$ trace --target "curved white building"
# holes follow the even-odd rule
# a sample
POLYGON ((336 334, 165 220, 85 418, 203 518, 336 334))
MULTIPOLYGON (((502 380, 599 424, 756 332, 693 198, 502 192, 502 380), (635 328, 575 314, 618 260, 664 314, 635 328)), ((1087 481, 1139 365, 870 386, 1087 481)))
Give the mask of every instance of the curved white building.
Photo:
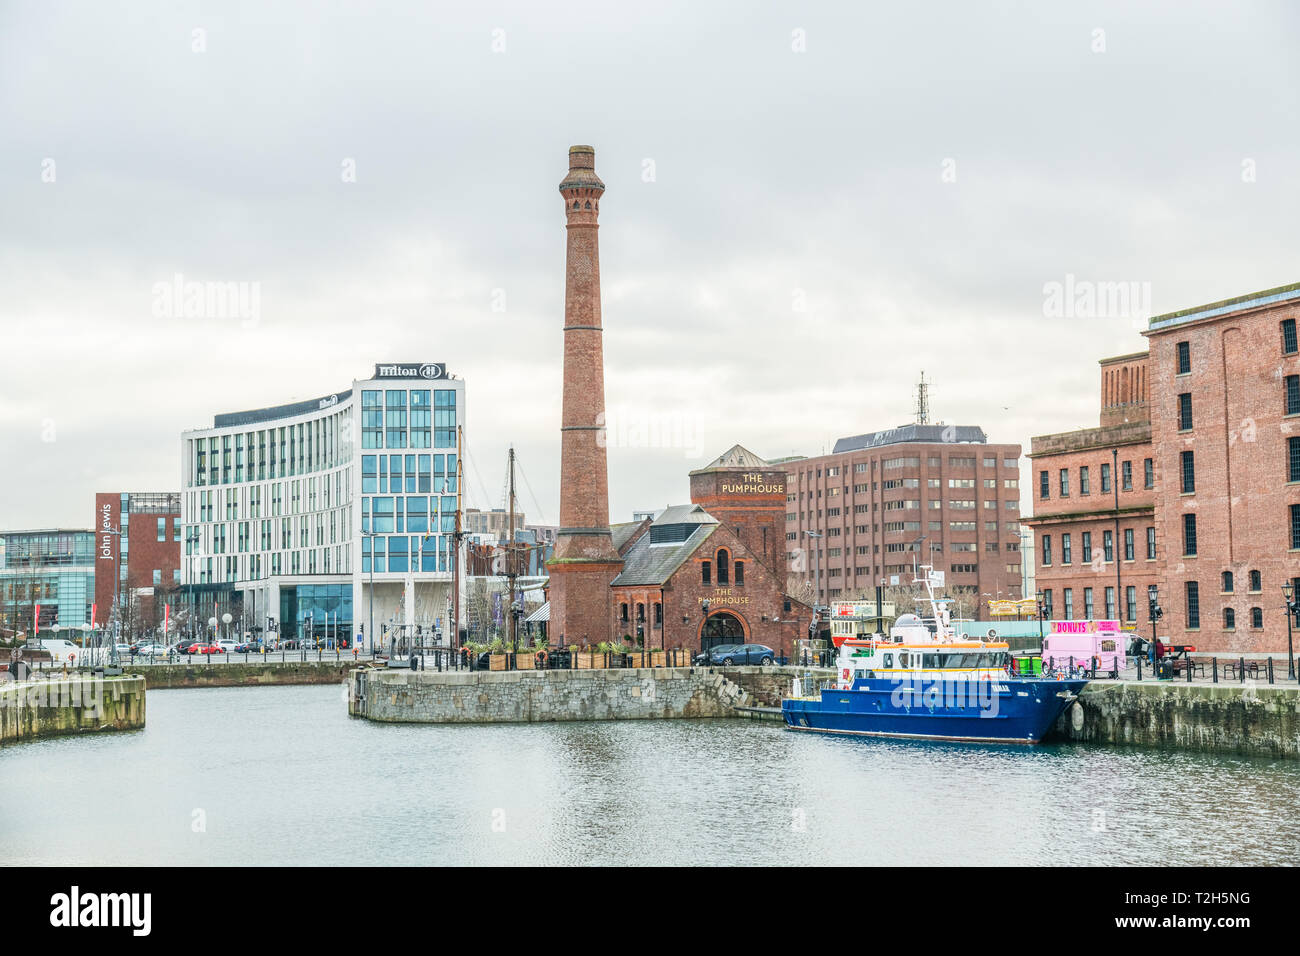
POLYGON ((301 403, 216 415, 212 427, 182 432, 182 587, 201 610, 228 591, 234 593, 246 631, 277 630, 281 636, 365 636, 365 647, 402 624, 433 633, 450 621, 451 587, 456 556, 453 534, 461 502, 457 479, 458 430, 464 416, 464 381, 450 376, 441 363, 378 364, 372 377, 354 381, 350 389, 301 403))

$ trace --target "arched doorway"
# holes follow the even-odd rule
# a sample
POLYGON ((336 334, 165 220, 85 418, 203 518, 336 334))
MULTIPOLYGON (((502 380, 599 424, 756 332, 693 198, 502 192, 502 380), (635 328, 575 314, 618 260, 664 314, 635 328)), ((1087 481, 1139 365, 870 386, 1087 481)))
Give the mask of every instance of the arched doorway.
POLYGON ((737 616, 726 611, 718 611, 709 615, 703 623, 701 631, 701 651, 706 653, 716 646, 727 644, 741 644, 747 641, 744 624, 737 616))

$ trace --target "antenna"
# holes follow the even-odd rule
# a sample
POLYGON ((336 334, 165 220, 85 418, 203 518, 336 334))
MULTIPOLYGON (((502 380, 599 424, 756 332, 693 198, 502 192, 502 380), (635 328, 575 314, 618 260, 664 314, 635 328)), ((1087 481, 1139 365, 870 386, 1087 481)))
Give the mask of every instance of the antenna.
POLYGON ((916 424, 920 425, 929 424, 929 412, 928 383, 926 383, 924 376, 924 371, 921 371, 921 376, 916 393, 916 424))

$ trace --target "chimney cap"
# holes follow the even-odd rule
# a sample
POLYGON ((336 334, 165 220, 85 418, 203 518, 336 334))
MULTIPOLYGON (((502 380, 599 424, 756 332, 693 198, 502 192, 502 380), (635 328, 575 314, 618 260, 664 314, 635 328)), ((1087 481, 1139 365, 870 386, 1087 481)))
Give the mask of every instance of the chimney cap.
POLYGON ((594 148, 588 145, 573 145, 569 151, 569 172, 558 188, 562 191, 574 188, 583 188, 599 190, 603 192, 604 184, 596 174, 594 168, 594 148))

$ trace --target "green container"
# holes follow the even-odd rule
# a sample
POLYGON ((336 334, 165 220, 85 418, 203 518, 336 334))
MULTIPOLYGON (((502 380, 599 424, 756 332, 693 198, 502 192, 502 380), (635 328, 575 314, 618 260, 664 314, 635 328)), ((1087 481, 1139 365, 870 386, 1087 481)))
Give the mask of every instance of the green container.
POLYGON ((1016 657, 1017 670, 1019 674, 1027 676, 1036 676, 1042 674, 1042 662, 1040 657, 1016 657))

